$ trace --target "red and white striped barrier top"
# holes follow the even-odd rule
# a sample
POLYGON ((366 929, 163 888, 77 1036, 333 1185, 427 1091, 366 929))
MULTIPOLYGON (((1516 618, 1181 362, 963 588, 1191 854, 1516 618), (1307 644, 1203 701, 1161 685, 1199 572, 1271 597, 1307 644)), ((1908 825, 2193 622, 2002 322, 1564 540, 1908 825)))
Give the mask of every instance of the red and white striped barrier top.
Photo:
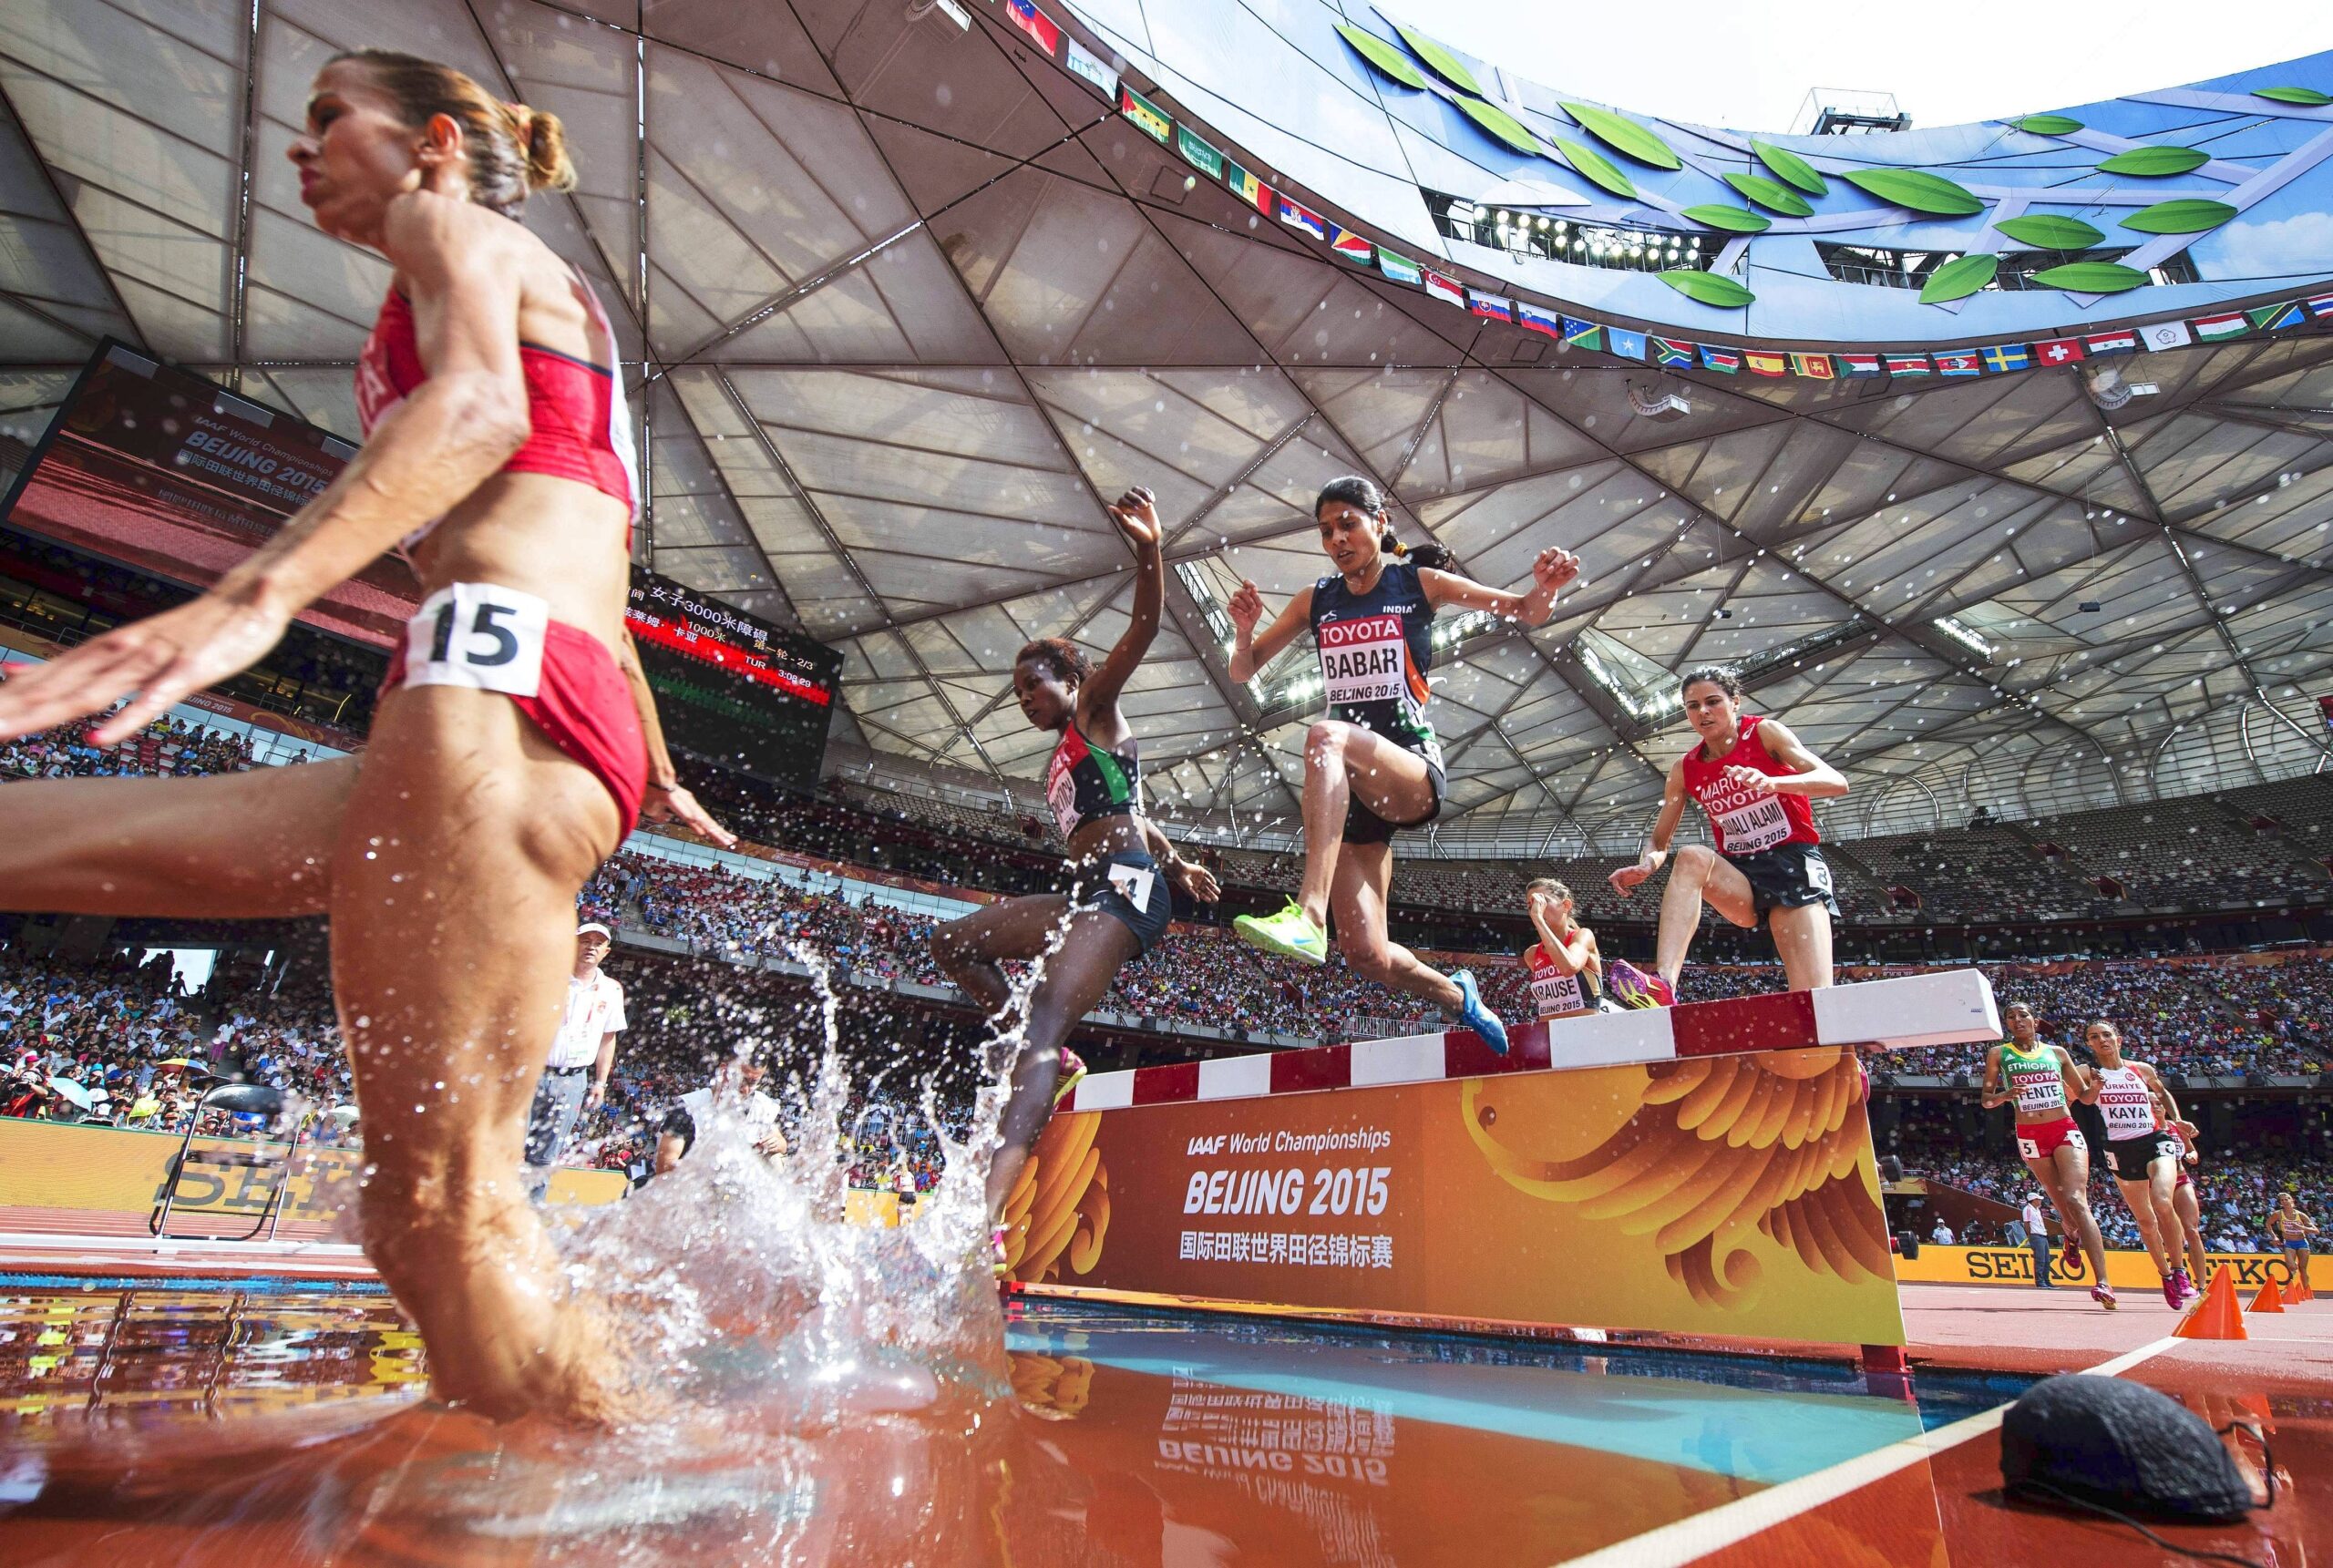
POLYGON ((1653 1062, 1687 1057, 1838 1045, 1886 1049, 1996 1041, 2003 1038, 1991 988, 1980 972, 1966 969, 1792 992, 1578 1017, 1510 1027, 1510 1052, 1495 1055, 1469 1030, 1093 1073, 1080 1082, 1063 1110, 1085 1112, 1547 1071, 1653 1062))

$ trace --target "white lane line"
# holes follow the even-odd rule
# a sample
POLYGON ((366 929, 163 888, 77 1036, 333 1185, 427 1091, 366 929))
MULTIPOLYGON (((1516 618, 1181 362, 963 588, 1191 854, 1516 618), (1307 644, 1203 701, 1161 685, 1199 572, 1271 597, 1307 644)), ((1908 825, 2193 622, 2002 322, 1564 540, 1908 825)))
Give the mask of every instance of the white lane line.
MULTIPOLYGON (((1569 1568, 1678 1568, 1999 1428, 2009 1407, 2005 1404, 1828 1468, 1611 1544, 1584 1556, 1565 1560, 1569 1568)), ((2166 1337, 2085 1370, 2082 1375, 2115 1376, 2183 1343, 2176 1337, 2166 1337)))

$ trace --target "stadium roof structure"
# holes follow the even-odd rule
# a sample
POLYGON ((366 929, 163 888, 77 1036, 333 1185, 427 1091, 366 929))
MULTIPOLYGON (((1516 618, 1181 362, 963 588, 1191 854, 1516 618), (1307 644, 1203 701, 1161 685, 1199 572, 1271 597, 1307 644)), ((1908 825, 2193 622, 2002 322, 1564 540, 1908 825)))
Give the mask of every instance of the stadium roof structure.
POLYGON ((2333 55, 2015 121, 1860 136, 1760 137, 1631 115, 1465 56, 1360 1, 721 0, 18 0, 0 26, 0 426, 29 440, 99 338, 113 335, 353 436, 349 368, 387 280, 384 264, 313 230, 284 157, 313 72, 334 50, 374 44, 436 56, 566 119, 582 185, 531 203, 529 222, 591 278, 615 313, 652 476, 641 549, 655 569, 846 651, 842 752, 875 772, 1025 785, 1047 753, 1005 695, 1014 651, 1042 634, 1106 647, 1125 623, 1132 561, 1100 504, 1133 482, 1157 491, 1170 538, 1169 617, 1128 698, 1162 816, 1278 837, 1292 828, 1310 687, 1299 658, 1241 688, 1228 677, 1222 600, 1243 575, 1276 600, 1321 573, 1309 506, 1326 478, 1360 471, 1387 486, 1403 538, 1438 537, 1471 576, 1512 586, 1547 544, 1579 551, 1585 572, 1544 630, 1450 623, 1435 684, 1452 782, 1441 849, 1506 853, 1633 835, 1681 744, 1670 671, 1722 659, 1858 784, 1827 820, 1847 834, 2131 802, 2324 766, 2326 730, 2314 711, 2333 640, 2333 55))

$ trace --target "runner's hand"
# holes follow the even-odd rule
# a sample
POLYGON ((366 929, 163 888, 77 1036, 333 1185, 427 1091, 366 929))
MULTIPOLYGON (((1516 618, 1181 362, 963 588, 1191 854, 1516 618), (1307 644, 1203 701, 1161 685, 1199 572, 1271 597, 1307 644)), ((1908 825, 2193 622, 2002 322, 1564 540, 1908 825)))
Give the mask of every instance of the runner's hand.
POLYGON ((1251 580, 1243 580, 1238 589, 1233 594, 1227 606, 1227 611, 1236 630, 1244 635, 1252 635, 1254 629, 1263 611, 1263 605, 1259 591, 1251 580))
POLYGON ((1773 777, 1757 769, 1735 764, 1725 768, 1722 775, 1726 783, 1754 794, 1766 795, 1775 794, 1773 777))
POLYGON ((1574 552, 1557 547, 1551 547, 1541 551, 1534 561, 1532 569, 1535 582, 1540 589, 1557 589, 1574 579, 1579 574, 1580 559, 1574 552))
POLYGON ((118 628, 36 667, 20 670, 0 690, 0 740, 11 739, 105 711, 133 692, 135 700, 91 730, 88 740, 101 748, 114 745, 183 699, 248 669, 281 640, 291 617, 254 599, 213 593, 118 628))
POLYGON ((647 821, 681 823, 724 848, 734 847, 738 841, 735 836, 719 825, 686 788, 675 783, 667 786, 652 783, 642 802, 642 815, 647 821))
POLYGON ((1608 880, 1616 891, 1625 896, 1658 872, 1666 856, 1656 852, 1649 851, 1638 862, 1621 867, 1610 874, 1608 880))
POLYGON ((1141 554, 1155 551, 1163 540, 1163 528, 1156 511, 1154 495, 1144 487, 1134 487, 1106 509, 1122 532, 1141 554))
POLYGON ((1189 860, 1177 860, 1168 872, 1176 886, 1195 900, 1204 903, 1214 903, 1219 896, 1219 886, 1215 876, 1204 866, 1189 860))

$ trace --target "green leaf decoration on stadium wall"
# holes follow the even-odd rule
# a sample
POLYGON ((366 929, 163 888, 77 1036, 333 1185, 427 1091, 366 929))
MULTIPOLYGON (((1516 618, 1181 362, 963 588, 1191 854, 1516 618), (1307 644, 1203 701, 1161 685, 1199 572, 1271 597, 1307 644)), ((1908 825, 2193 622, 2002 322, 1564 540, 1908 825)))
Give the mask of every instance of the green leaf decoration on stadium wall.
POLYGON ((1984 202, 1958 184, 1926 170, 1893 168, 1846 170, 1840 177, 1879 200, 1925 214, 1942 216, 1968 216, 1982 210, 1984 202))
POLYGON ((2187 173, 2210 161, 2210 154, 2196 149, 2166 146, 2140 147, 2109 158, 2098 165, 2099 171, 2109 174, 2145 178, 2160 178, 2187 173))
POLYGON ((1674 289, 1699 302, 1715 307, 1730 309, 1746 306, 1754 301, 1754 294, 1737 280, 1725 275, 1689 269, 1660 272, 1657 276, 1674 289))
POLYGON ((1672 170, 1682 169, 1681 161, 1659 135, 1631 118, 1590 104, 1563 100, 1560 107, 1599 140, 1623 154, 1655 168, 1672 170))
POLYGON ((1424 90, 1432 86, 1427 77, 1397 49, 1384 40, 1349 23, 1336 23, 1336 30, 1378 73, 1404 87, 1424 90))
POLYGON ((2009 121, 2015 128, 2037 135, 2063 136, 2084 128, 2083 122, 2061 114, 2037 114, 2009 121))
POLYGON ((2316 89, 2304 87, 2276 87, 2255 90, 2254 96, 2282 103, 2303 107, 2323 107, 2333 103, 2333 97, 2316 89))
POLYGON ((2138 287, 2148 282, 2147 273, 2118 263, 2091 261, 2064 264, 2035 273, 2031 281, 2043 286, 2075 292, 2116 293, 2138 287))
POLYGON ((1715 203, 1683 209, 1680 216, 1710 228, 1742 233, 1760 233, 1771 228, 1771 220, 1747 210, 1715 203))
POLYGON ((1792 217, 1806 217, 1813 215, 1814 208, 1799 192, 1777 181, 1759 176, 1742 173, 1727 173, 1723 177, 1728 184, 1750 201, 1792 217))
POLYGON ((2184 199, 2158 203, 2121 220, 2121 227, 2149 234, 2172 235, 2199 233, 2222 224, 2237 216, 2238 209, 2227 203, 2204 199, 2184 199))
POLYGON ((1632 183, 1622 170, 1594 149, 1567 138, 1556 138, 1552 144, 1575 170, 1608 192, 1634 200, 1638 194, 1632 183))
POLYGON ((1923 304, 1937 304, 1961 299, 1979 292, 1993 280, 1998 270, 1999 257, 1989 253, 1973 253, 1959 257, 1937 269, 1925 282, 1918 298, 1923 304))
POLYGON ((1754 138, 1750 141, 1752 152, 1773 175, 1810 196, 1820 197, 1827 194, 1828 187, 1824 176, 1801 156, 1790 150, 1754 138))
POLYGON ((2044 251, 2080 251, 2097 244, 2105 237, 2101 230, 2081 220, 2052 214, 2030 214, 2002 220, 1996 225, 1999 232, 2015 241, 2044 251))
POLYGON ((1416 56, 1443 79, 1470 95, 1481 97, 1482 89, 1467 67, 1444 47, 1423 35, 1389 17, 1396 31, 1416 56))
POLYGON ((1461 97, 1456 100, 1457 107, 1487 133, 1515 150, 1528 154, 1544 155, 1544 148, 1524 125, 1502 108, 1479 98, 1461 97))

